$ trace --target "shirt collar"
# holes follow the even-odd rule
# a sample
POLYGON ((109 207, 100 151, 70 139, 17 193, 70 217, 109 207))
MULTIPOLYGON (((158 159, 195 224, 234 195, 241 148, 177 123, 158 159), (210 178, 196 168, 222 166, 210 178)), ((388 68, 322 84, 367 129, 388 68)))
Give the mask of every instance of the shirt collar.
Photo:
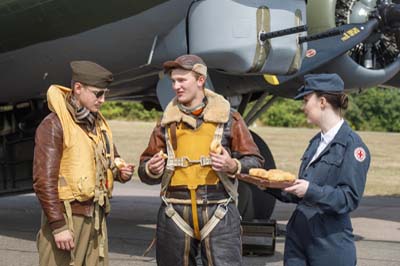
POLYGON ((332 128, 327 132, 324 134, 325 133, 321 132, 321 142, 325 143, 326 144, 330 143, 336 135, 339 130, 344 122, 343 118, 342 120, 341 118, 340 121, 332 128))

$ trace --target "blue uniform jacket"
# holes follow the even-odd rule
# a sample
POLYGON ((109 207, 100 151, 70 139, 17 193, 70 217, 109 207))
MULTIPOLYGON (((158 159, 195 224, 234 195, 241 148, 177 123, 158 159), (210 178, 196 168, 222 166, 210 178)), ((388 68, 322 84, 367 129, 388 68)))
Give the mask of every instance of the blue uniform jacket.
POLYGON ((320 133, 313 137, 301 160, 302 160, 298 177, 310 181, 309 186, 304 198, 299 198, 293 195, 277 189, 268 189, 268 192, 276 196, 279 200, 298 204, 296 210, 302 212, 307 219, 311 219, 314 215, 318 213, 326 218, 341 228, 351 228, 349 213, 357 208, 365 187, 367 173, 370 163, 370 154, 368 149, 359 136, 344 122, 335 137, 312 163, 307 167, 318 147, 321 136, 320 133))

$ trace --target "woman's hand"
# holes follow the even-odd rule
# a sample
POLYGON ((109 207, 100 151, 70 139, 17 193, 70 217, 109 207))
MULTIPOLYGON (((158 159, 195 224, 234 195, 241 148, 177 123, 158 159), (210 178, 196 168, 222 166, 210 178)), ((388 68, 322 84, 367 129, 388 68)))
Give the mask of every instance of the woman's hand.
POLYGON ((295 195, 300 198, 303 198, 307 190, 309 185, 309 181, 302 179, 297 179, 292 186, 285 188, 284 191, 295 195))

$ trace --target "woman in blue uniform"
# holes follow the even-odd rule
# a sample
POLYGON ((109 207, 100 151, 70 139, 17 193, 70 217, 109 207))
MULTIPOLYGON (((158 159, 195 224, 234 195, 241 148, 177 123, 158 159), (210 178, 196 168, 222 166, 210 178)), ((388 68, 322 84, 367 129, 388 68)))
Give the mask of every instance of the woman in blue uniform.
POLYGON ((303 110, 309 123, 316 125, 322 130, 311 141, 303 156, 298 178, 293 185, 283 190, 273 189, 266 189, 280 200, 298 204, 288 223, 284 255, 284 265, 289 266, 315 265, 334 266, 342 265, 347 266, 356 265, 356 252, 350 217, 350 212, 356 209, 361 199, 365 187, 366 177, 370 162, 370 155, 368 149, 361 139, 342 118, 343 112, 347 107, 349 98, 343 93, 344 85, 342 79, 336 74, 305 75, 305 82, 295 99, 303 99, 303 110))

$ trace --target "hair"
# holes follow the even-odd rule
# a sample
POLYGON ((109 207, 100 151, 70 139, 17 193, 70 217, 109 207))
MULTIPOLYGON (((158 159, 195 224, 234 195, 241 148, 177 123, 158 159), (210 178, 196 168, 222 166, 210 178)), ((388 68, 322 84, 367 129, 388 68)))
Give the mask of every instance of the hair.
POLYGON ((88 86, 88 85, 79 81, 71 80, 71 89, 73 90, 76 83, 80 83, 83 87, 88 86))
POLYGON ((192 71, 191 71, 196 80, 197 80, 201 77, 199 76, 203 76, 202 75, 196 72, 192 71))
POLYGON ((348 96, 344 93, 332 93, 320 92, 316 91, 315 94, 316 92, 317 97, 324 97, 328 103, 332 106, 334 110, 338 110, 341 114, 343 110, 347 110, 348 106, 348 96))

